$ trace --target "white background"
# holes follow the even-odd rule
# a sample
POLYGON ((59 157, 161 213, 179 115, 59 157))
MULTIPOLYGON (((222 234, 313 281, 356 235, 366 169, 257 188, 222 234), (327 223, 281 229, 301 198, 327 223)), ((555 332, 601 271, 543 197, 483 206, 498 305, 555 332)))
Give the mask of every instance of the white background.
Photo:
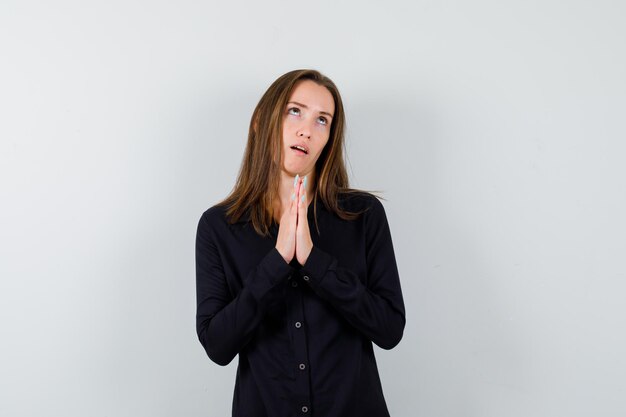
POLYGON ((622 1, 353 1, 1 1, 0 6, 0 415, 15 416, 230 416, 236 361, 223 368, 209 361, 195 335, 195 231, 201 213, 229 193, 239 168, 251 113, 262 93, 281 74, 296 68, 316 68, 332 78, 341 90, 347 110, 349 170, 353 187, 383 191, 407 308, 407 324, 403 341, 393 351, 376 350, 384 391, 392 417, 626 416, 626 312, 625 301, 626 123, 626 7, 622 1))

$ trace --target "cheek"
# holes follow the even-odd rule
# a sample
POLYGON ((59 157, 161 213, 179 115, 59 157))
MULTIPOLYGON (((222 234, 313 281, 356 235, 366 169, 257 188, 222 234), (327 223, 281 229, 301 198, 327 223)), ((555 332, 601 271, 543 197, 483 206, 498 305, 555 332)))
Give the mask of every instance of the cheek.
POLYGON ((329 146, 329 140, 330 142, 329 138, 330 139, 328 135, 328 132, 325 137, 325 140, 323 145, 320 151, 320 152, 328 146, 329 146))
POLYGON ((283 130, 291 130, 295 127, 293 126, 297 126, 297 123, 295 118, 286 117, 283 121, 283 130))
POLYGON ((328 144, 329 141, 327 139, 323 146, 318 149, 316 155, 316 159, 319 158, 319 157, 329 145, 328 144))

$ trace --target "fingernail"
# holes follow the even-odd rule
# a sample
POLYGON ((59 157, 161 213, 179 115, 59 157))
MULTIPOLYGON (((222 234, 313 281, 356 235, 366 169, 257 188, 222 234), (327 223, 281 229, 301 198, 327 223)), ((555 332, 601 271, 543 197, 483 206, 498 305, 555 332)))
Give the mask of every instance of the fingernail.
POLYGON ((299 176, 299 175, 298 173, 294 179, 294 186, 295 188, 298 182, 299 176))
POLYGON ((294 192, 291 196, 291 201, 295 200, 295 194, 294 192))
POLYGON ((301 198, 301 202, 304 202, 305 200, 305 195, 302 195, 301 198))
POLYGON ((305 175, 303 183, 303 185, 306 191, 306 188, 307 176, 305 175))

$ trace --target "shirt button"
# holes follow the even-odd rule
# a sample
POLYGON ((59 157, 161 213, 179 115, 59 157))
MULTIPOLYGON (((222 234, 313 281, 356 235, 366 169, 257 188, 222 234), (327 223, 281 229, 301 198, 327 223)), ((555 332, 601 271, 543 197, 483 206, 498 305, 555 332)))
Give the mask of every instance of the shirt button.
POLYGON ((295 325, 296 328, 300 328, 301 326, 301 322, 296 322, 295 325))
POLYGON ((304 370, 306 367, 306 365, 302 363, 299 365, 299 369, 302 370, 304 370))
POLYGON ((301 410, 302 410, 303 413, 307 413, 308 411, 308 407, 306 406, 302 406, 301 410))
POLYGON ((303 275, 303 280, 308 281, 309 281, 309 277, 305 275, 304 277, 303 275))
POLYGON ((292 287, 296 287, 298 286, 298 282, 296 281, 292 281, 292 287))

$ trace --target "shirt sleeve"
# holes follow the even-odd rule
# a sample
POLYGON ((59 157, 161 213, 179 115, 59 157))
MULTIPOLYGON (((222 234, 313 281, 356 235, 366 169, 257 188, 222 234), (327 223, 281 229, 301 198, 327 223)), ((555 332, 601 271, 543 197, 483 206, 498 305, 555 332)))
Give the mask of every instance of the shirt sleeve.
POLYGON ((374 201, 371 208, 365 213, 366 241, 367 284, 363 284, 357 274, 346 268, 339 266, 337 258, 315 246, 301 269, 304 278, 318 295, 330 303, 348 322, 381 348, 390 349, 396 346, 401 340, 405 325, 405 310, 398 272, 388 222, 382 205, 378 199, 373 197, 374 201))
POLYGON ((196 329, 198 337, 210 359, 220 365, 227 365, 250 340, 265 314, 266 308, 276 296, 272 290, 277 284, 287 279, 294 269, 282 257, 275 247, 265 255, 257 266, 250 271, 237 295, 233 296, 226 277, 218 249, 214 242, 214 233, 204 214, 198 224, 196 239, 196 294, 197 298, 196 329))

